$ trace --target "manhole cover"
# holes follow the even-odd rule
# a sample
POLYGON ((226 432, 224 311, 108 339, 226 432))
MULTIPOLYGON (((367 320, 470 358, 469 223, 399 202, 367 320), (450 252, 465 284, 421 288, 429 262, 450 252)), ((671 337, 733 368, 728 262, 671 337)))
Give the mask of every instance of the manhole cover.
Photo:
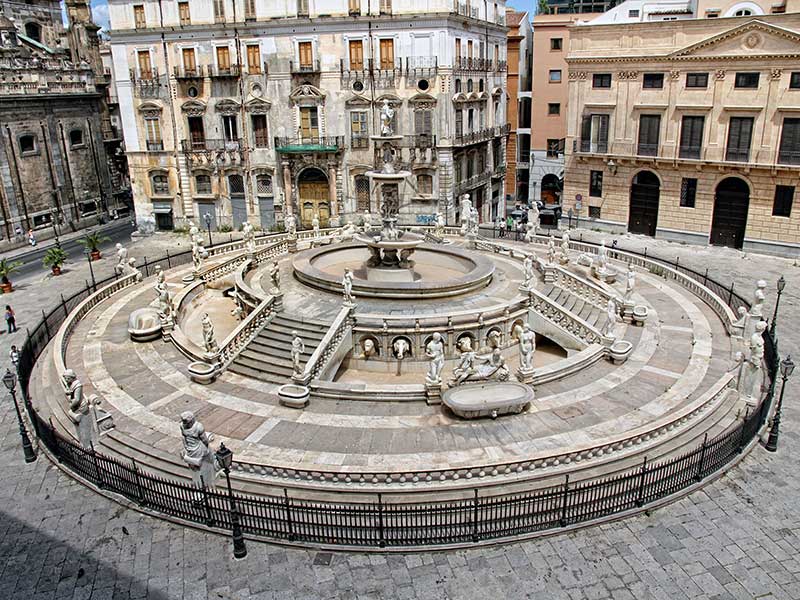
POLYGON ((575 406, 568 406, 563 408, 557 409, 552 411, 555 415, 563 419, 569 419, 584 415, 584 413, 581 409, 575 406))

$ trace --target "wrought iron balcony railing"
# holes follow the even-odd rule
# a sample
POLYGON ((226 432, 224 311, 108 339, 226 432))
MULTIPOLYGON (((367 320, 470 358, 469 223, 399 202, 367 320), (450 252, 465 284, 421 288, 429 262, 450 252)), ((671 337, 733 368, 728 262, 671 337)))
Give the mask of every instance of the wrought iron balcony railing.
POLYGON ((222 139, 184 139, 181 144, 183 152, 187 153, 211 151, 236 150, 241 150, 243 146, 242 139, 234 139, 230 140, 222 139))
POLYGON ((702 148, 699 146, 679 146, 679 157, 686 159, 700 159, 702 152, 702 148))
POLYGON ((319 73, 321 70, 319 59, 311 61, 310 63, 301 63, 294 61, 290 61, 290 72, 293 74, 304 74, 319 73))
POLYGON ((639 143, 637 147, 637 155, 642 156, 650 156, 654 157, 658 155, 658 144, 648 143, 639 143))
POLYGON ((210 76, 217 78, 238 77, 241 73, 241 65, 235 64, 230 65, 224 65, 222 66, 216 65, 209 66, 210 76))
POLYGON ((725 160, 727 161, 740 162, 749 162, 749 149, 739 149, 727 148, 725 160))
POLYGON ((780 151, 778 157, 778 163, 781 164, 796 165, 800 165, 800 151, 780 151))
POLYGON ((174 74, 177 79, 199 79, 204 77, 204 65, 196 65, 192 67, 176 66, 174 68, 174 74))
POLYGON ((278 152, 285 153, 324 152, 337 152, 344 147, 344 136, 300 136, 296 137, 275 137, 275 147, 278 152))
POLYGON ((164 150, 163 141, 146 141, 146 147, 147 151, 152 152, 160 152, 164 150))
POLYGON ((608 141, 595 141, 580 139, 580 152, 585 153, 595 153, 604 154, 608 153, 608 141))

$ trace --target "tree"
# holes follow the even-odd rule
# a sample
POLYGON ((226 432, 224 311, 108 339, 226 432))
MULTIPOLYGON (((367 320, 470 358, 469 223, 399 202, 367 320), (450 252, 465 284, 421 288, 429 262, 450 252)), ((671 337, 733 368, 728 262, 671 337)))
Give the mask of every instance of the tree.
POLYGON ((548 14, 549 12, 549 7, 548 0, 538 0, 537 13, 538 14, 548 14))

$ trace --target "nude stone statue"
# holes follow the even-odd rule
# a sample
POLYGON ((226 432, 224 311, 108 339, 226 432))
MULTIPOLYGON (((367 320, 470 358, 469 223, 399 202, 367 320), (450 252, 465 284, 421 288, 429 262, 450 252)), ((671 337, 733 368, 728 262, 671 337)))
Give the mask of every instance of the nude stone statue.
POLYGON ((201 323, 202 323, 203 339, 206 353, 210 355, 216 355, 219 351, 219 347, 215 337, 214 327, 212 322, 208 313, 205 313, 202 318, 201 323))
POLYGON ((563 232, 562 239, 560 247, 560 251, 559 262, 563 265, 568 264, 570 260, 569 255, 570 249, 569 245, 570 241, 569 232, 563 232))
POLYGON ((625 302, 630 302, 634 289, 635 285, 635 273, 633 269, 633 266, 629 264, 626 279, 626 287, 625 294, 624 298, 625 302))
POLYGON ((426 383, 436 385, 441 383, 441 372, 443 368, 445 360, 444 353, 444 344, 440 333, 436 332, 432 335, 432 340, 426 345, 426 355, 430 360, 429 369, 426 378, 426 383))
POLYGON ((213 435, 206 432, 202 424, 197 420, 191 411, 186 411, 181 414, 181 422, 180 426, 183 443, 183 449, 180 455, 191 471, 194 484, 198 487, 213 487, 215 478, 215 465, 214 454, 210 447, 213 435))
POLYGON ((292 331, 292 340, 291 355, 294 373, 302 373, 301 361, 302 355, 305 351, 305 346, 301 337, 299 336, 297 331, 292 331))
POLYGON ((535 341, 535 333, 527 322, 523 327, 519 328, 518 334, 520 369, 522 371, 533 371, 533 358, 536 346, 535 341))
POLYGON ((273 262, 270 268, 269 274, 272 286, 271 292, 273 296, 281 292, 280 284, 280 272, 279 265, 277 261, 273 261, 273 262))
POLYGON ((292 213, 288 213, 284 218, 284 222, 285 228, 289 236, 292 238, 296 237, 297 233, 296 228, 296 219, 292 213))
POLYGON ((253 226, 249 222, 245 222, 243 226, 243 238, 245 242, 246 250, 247 254, 253 255, 256 251, 255 232, 253 226))
POLYGON ((756 286, 753 296, 753 302, 749 313, 751 317, 756 317, 756 319, 760 319, 763 314, 763 308, 765 300, 765 289, 767 285, 766 280, 758 280, 756 286))
POLYGON ((547 256, 548 264, 553 265, 556 259, 556 249, 553 235, 551 231, 548 241, 547 256))
POLYGON ((763 335, 767 325, 766 321, 758 321, 755 325, 755 329, 750 339, 749 344, 750 353, 743 367, 743 374, 741 379, 742 387, 739 391, 749 404, 757 404, 761 395, 761 388, 763 381, 762 362, 764 358, 765 349, 763 335))
POLYGON ((395 112, 386 98, 384 100, 380 110, 381 130, 381 136, 392 136, 394 132, 392 124, 395 112))
POLYGON ((351 269, 345 269, 342 281, 344 297, 344 306, 355 306, 355 299, 353 295, 353 275, 351 269))
POLYGON ((601 332, 603 336, 609 337, 612 336, 614 327, 618 319, 618 315, 616 303, 613 298, 609 298, 607 305, 606 316, 606 321, 601 332))
POLYGON ((534 268, 534 256, 530 254, 525 257, 523 264, 523 269, 524 277, 521 289, 525 290, 529 290, 534 288, 535 273, 534 268))
POLYGON ((121 275, 124 273, 127 262, 128 253, 127 249, 123 247, 122 243, 116 243, 116 249, 117 263, 114 268, 114 272, 119 275, 121 275))
POLYGON ((314 213, 312 220, 313 237, 318 238, 320 235, 320 221, 318 213, 314 213))

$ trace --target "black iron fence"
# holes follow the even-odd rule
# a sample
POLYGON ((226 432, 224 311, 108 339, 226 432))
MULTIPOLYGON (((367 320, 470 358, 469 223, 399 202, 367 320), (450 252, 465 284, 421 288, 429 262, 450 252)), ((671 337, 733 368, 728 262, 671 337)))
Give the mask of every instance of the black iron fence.
MULTIPOLYGON (((567 475, 561 484, 511 495, 481 496, 476 488, 469 497, 445 502, 405 503, 385 502, 381 493, 364 502, 325 502, 292 497, 285 487, 282 496, 257 496, 234 492, 235 503, 243 531, 250 536, 267 539, 350 547, 416 547, 464 544, 521 536, 588 522, 652 504, 689 488, 730 464, 756 436, 766 422, 773 398, 778 355, 774 339, 765 331, 765 358, 772 383, 760 405, 725 431, 678 456, 652 464, 645 459, 641 465, 610 477, 572 482, 567 475)), ((163 478, 143 470, 135 463, 81 447, 40 416, 33 407, 28 385, 35 363, 70 312, 94 291, 91 285, 68 298, 62 297, 60 303, 29 333, 20 353, 19 376, 25 404, 35 433, 42 444, 67 471, 82 480, 156 513, 226 532, 233 528, 230 496, 220 488, 200 489, 184 481, 163 478)), ((748 305, 727 286, 679 264, 648 256, 716 289, 729 292, 726 297, 732 309, 748 305)), ((154 261, 144 261, 142 269, 147 276, 158 264, 165 268, 188 263, 191 259, 189 251, 154 261)), ((113 277, 97 283, 97 288, 114 281, 113 277)), ((612 258, 618 249, 608 249, 612 258)))

